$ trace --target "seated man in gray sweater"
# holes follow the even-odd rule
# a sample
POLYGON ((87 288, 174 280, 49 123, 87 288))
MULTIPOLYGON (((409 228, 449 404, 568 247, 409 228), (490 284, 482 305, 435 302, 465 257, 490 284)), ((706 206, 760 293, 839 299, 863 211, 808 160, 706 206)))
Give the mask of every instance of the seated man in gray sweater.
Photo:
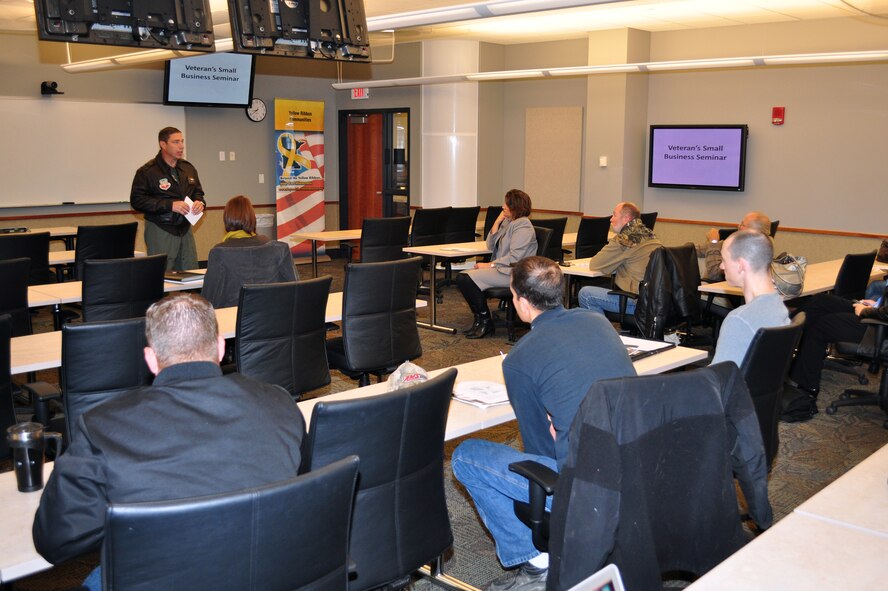
POLYGON ((773 256, 772 240, 765 234, 751 230, 740 230, 727 238, 722 248, 722 259, 721 267, 729 284, 743 289, 746 303, 729 313, 722 324, 712 364, 732 360, 740 367, 752 339, 759 328, 778 326, 789 324, 788 312, 771 280, 770 267, 773 256))

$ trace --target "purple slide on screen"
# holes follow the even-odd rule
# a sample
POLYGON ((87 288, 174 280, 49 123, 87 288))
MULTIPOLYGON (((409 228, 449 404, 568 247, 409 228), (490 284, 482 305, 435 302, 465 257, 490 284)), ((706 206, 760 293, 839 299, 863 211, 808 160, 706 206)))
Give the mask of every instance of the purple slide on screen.
POLYGON ((663 128, 652 129, 650 184, 655 185, 684 185, 688 186, 738 189, 742 187, 742 152, 744 128, 738 127, 707 128, 703 127, 663 128))

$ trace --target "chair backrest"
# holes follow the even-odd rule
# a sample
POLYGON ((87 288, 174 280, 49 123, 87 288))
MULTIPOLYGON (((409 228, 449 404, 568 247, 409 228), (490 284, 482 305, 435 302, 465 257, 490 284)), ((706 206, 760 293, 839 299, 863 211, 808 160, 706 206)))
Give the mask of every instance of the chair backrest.
POLYGON ((107 591, 189 590, 240 591, 251 588, 272 591, 342 591, 347 589, 349 524, 358 464, 358 457, 350 456, 321 470, 275 483, 228 493, 187 499, 126 504, 111 503, 107 509, 102 557, 103 588, 107 591))
POLYGON ((152 256, 105 260, 86 260, 83 267, 82 308, 84 321, 109 320, 143 317, 148 307, 164 296, 164 275, 166 264, 166 254, 152 256))
POLYGON ((537 249, 536 256, 546 256, 546 253, 549 249, 554 231, 550 228, 534 226, 535 237, 537 242, 537 249))
POLYGON ((846 299, 863 299, 869 282, 872 269, 876 255, 876 250, 868 253, 856 254, 847 254, 844 259, 836 278, 833 294, 846 299))
POLYGON ((75 279, 83 279, 83 264, 86 260, 97 259, 106 259, 129 258, 133 257, 138 222, 96 226, 78 226, 75 251, 75 279))
POLYGON ((28 300, 28 284, 30 261, 27 257, 18 259, 0 260, 0 310, 0 314, 7 314, 11 316, 12 336, 24 336, 32 333, 32 328, 28 300))
POLYGON ((760 328, 753 337, 740 368, 750 393, 756 411, 769 466, 771 465, 779 447, 778 426, 780 411, 780 402, 786 377, 792 361, 794 351, 800 339, 805 319, 805 312, 798 312, 789 325, 776 327, 760 328))
POLYGON ((552 230, 552 234, 548 246, 542 255, 556 261, 563 261, 563 255, 562 251, 563 237, 567 221, 567 217, 556 218, 532 219, 532 224, 536 227, 548 228, 552 230))
POLYGON ((1 314, 0 319, 0 435, 0 460, 6 459, 9 455, 9 449, 6 437, 6 429, 16 423, 12 394, 11 367, 11 345, 12 331, 11 317, 7 314, 1 314))
POLYGON ((749 504, 749 513, 761 527, 769 527, 773 517, 767 496, 767 477, 761 436, 753 418, 754 408, 736 364, 726 363, 686 372, 598 381, 590 388, 571 427, 571 449, 556 486, 550 524, 548 589, 568 589, 610 561, 618 565, 628 589, 660 589, 662 573, 679 569, 701 575, 745 544, 734 481, 735 473, 749 504))
POLYGON ((658 212, 654 212, 640 213, 640 218, 643 224, 649 229, 653 231, 658 216, 658 212))
POLYGON ((363 220, 360 244, 360 252, 361 262, 378 262, 403 259, 406 255, 402 249, 408 245, 409 231, 411 221, 409 216, 401 217, 377 218, 367 218, 363 220))
MULTIPOLYGON (((723 241, 729 236, 738 230, 738 228, 723 228, 718 230, 719 240, 723 241)), ((775 236, 780 223, 779 219, 770 223, 769 233, 772 238, 775 236)))
POLYGON ((325 276, 303 281, 263 285, 249 285, 242 288, 238 305, 235 356, 237 372, 263 382, 277 384, 284 388, 296 399, 306 392, 331 383, 326 351, 325 313, 332 277, 325 276))
POLYGON ((473 242, 476 238, 475 234, 477 221, 480 211, 480 206, 473 206, 471 207, 452 207, 447 219, 445 242, 450 243, 473 242))
POLYGON ((51 283, 56 280, 49 268, 49 252, 50 232, 39 232, 37 233, 27 233, 0 235, 0 260, 12 259, 25 257, 30 259, 29 285, 35 285, 51 283))
POLYGON ((450 369, 434 379, 386 394, 336 402, 320 402, 314 407, 304 455, 309 469, 315 470, 349 454, 355 454, 361 458, 350 545, 350 556, 357 565, 357 577, 350 582, 349 589, 356 591, 379 587, 408 574, 437 557, 451 545, 453 539, 448 516, 443 479, 444 435, 449 405, 457 370, 450 369))
POLYGON ((636 326, 643 336, 654 339, 662 339, 665 329, 678 322, 692 322, 700 315, 700 302, 698 290, 701 282, 695 249, 693 243, 676 247, 662 247, 654 250, 650 257, 643 281, 640 286, 635 315, 636 326))
POLYGON ((410 236, 410 244, 413 246, 436 245, 445 243, 447 234, 446 230, 451 207, 445 207, 441 208, 425 208, 416 210, 414 214, 410 236))
POLYGON ((66 324, 62 328, 62 363, 60 371, 60 379, 65 411, 65 441, 69 444, 75 432, 74 426, 81 415, 117 395, 151 383, 153 377, 144 359, 143 349, 147 344, 145 334, 145 318, 66 324))
POLYGON ((610 227, 610 217, 585 217, 580 220, 575 248, 575 258, 586 258, 594 256, 607 244, 610 227))
POLYGON ((421 257, 412 257, 404 260, 375 263, 347 264, 345 270, 343 297, 342 339, 345 355, 350 367, 357 371, 397 366, 404 361, 421 356, 422 350, 416 324, 416 289, 420 276, 421 257))
POLYGON ((481 237, 482 240, 486 240, 494 223, 502 211, 502 205, 497 205, 495 206, 488 206, 486 212, 484 223, 483 233, 481 237))
POLYGON ((297 275, 290 250, 286 243, 278 241, 269 241, 262 244, 247 246, 219 246, 211 249, 208 256, 207 269, 201 293, 215 308, 237 306, 241 288, 246 285, 297 281, 297 275))

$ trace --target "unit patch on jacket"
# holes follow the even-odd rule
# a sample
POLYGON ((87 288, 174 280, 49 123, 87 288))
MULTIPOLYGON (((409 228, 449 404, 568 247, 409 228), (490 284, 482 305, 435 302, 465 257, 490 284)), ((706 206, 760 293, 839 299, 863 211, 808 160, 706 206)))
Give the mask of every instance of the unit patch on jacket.
POLYGON ((162 178, 159 182, 159 188, 163 191, 164 191, 168 190, 171 186, 171 184, 167 178, 162 178))

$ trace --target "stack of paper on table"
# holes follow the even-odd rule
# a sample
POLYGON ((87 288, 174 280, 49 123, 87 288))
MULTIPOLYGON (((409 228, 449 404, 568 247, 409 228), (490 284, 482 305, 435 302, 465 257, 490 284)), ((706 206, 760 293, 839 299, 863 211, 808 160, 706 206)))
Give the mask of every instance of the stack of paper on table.
POLYGON ((459 401, 482 408, 510 403, 505 385, 500 383, 488 381, 466 381, 456 384, 454 390, 454 398, 459 401))

